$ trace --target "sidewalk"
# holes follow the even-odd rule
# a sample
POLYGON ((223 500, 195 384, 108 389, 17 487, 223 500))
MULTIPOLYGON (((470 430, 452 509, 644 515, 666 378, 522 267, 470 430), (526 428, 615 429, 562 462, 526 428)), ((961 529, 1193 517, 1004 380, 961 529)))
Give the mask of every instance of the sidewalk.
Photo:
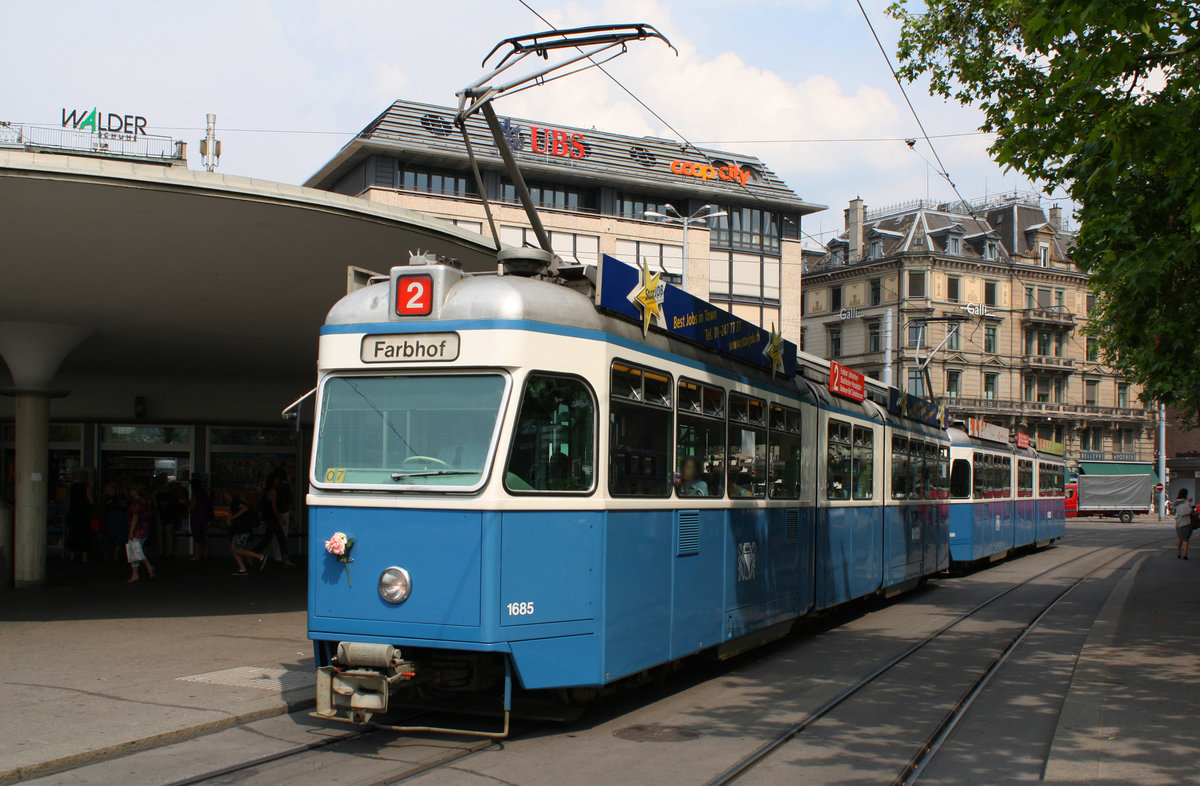
POLYGON ((100 563, 69 565, 52 560, 49 587, 36 590, 0 590, 0 784, 6 784, 300 708, 313 700, 313 649, 305 636, 305 567, 284 568, 276 562, 248 576, 232 576, 232 559, 213 558, 207 561, 157 560, 158 578, 127 585, 128 569, 124 564, 100 563))
MULTIPOLYGON (((1170 547, 1155 548, 1143 557, 1133 557, 1127 575, 1118 583, 1099 615, 1078 660, 1049 755, 1044 779, 1049 782, 1168 784, 1195 782, 1200 772, 1200 728, 1196 720, 1200 699, 1200 547, 1187 562, 1176 558, 1169 525, 1146 519, 1141 523, 1162 528, 1164 544, 1170 536, 1170 547)), ((1192 537, 1193 546, 1200 546, 1200 538, 1192 537)))

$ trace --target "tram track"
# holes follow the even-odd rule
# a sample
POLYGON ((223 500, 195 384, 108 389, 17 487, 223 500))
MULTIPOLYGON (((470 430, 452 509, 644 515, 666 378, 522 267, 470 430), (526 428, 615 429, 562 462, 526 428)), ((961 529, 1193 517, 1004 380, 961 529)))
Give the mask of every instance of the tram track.
POLYGON ((953 704, 942 720, 926 738, 893 781, 893 786, 912 784, 918 780, 979 696, 1025 639, 1051 611, 1074 590, 1104 568, 1123 557, 1158 542, 1159 537, 1134 546, 1101 546, 1057 564, 997 592, 963 612, 870 672, 810 713, 707 782, 708 786, 719 786, 735 781, 769 758, 778 750, 917 653, 1003 598, 1041 578, 1109 549, 1118 549, 1118 553, 1090 569, 1065 587, 1039 609, 1035 616, 1012 637, 953 704))
MULTIPOLYGON (((335 753, 338 746, 349 747, 354 744, 386 735, 395 738, 395 734, 387 730, 369 727, 294 746, 271 754, 169 782, 167 786, 194 786, 200 784, 230 784, 280 781, 279 775, 271 770, 280 766, 302 766, 307 757, 316 758, 318 754, 335 753)), ((338 782, 358 786, 389 786, 438 769, 527 733, 530 729, 518 729, 505 740, 479 739, 403 738, 403 742, 410 743, 415 747, 436 747, 441 751, 430 757, 410 762, 397 762, 394 768, 366 774, 360 780, 347 780, 345 771, 340 772, 338 782)), ((362 755, 348 750, 340 753, 355 756, 362 755)), ((389 748, 389 742, 384 742, 382 748, 389 748)))

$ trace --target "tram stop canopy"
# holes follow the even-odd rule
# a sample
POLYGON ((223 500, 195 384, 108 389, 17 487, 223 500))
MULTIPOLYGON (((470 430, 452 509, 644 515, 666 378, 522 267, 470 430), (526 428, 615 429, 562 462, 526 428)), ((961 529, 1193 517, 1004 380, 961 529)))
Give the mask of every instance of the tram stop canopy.
POLYGON ((0 565, 13 564, 16 585, 40 584, 45 577, 48 421, 227 423, 278 423, 280 410, 311 388, 315 377, 317 335, 328 309, 347 291, 350 268, 384 273, 419 250, 459 259, 468 271, 495 269, 495 251, 490 239, 413 211, 314 189, 146 163, 0 149, 0 203, 5 227, 0 243, 0 395, 0 424, 15 420, 15 454, 9 480, 15 487, 15 540, 10 540, 0 512, 0 565))

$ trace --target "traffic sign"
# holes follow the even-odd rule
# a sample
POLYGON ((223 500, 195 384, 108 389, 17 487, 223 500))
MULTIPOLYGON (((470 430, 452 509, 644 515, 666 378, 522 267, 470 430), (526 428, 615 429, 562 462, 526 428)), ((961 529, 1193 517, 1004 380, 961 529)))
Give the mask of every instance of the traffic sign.
POLYGON ((1156 492, 1162 492, 1164 489, 1164 484, 1160 482, 1156 484, 1155 489, 1156 492))

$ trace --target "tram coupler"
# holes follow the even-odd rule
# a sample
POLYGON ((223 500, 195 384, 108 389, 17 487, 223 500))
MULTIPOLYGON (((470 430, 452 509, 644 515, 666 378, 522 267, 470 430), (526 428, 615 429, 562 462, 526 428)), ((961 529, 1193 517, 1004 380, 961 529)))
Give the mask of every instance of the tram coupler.
POLYGON ((347 720, 356 725, 366 725, 374 715, 387 712, 390 695, 403 683, 416 677, 414 663, 402 659, 400 651, 391 645, 351 642, 339 642, 333 664, 317 668, 316 699, 316 716, 329 719, 341 720, 338 713, 345 713, 347 720))

